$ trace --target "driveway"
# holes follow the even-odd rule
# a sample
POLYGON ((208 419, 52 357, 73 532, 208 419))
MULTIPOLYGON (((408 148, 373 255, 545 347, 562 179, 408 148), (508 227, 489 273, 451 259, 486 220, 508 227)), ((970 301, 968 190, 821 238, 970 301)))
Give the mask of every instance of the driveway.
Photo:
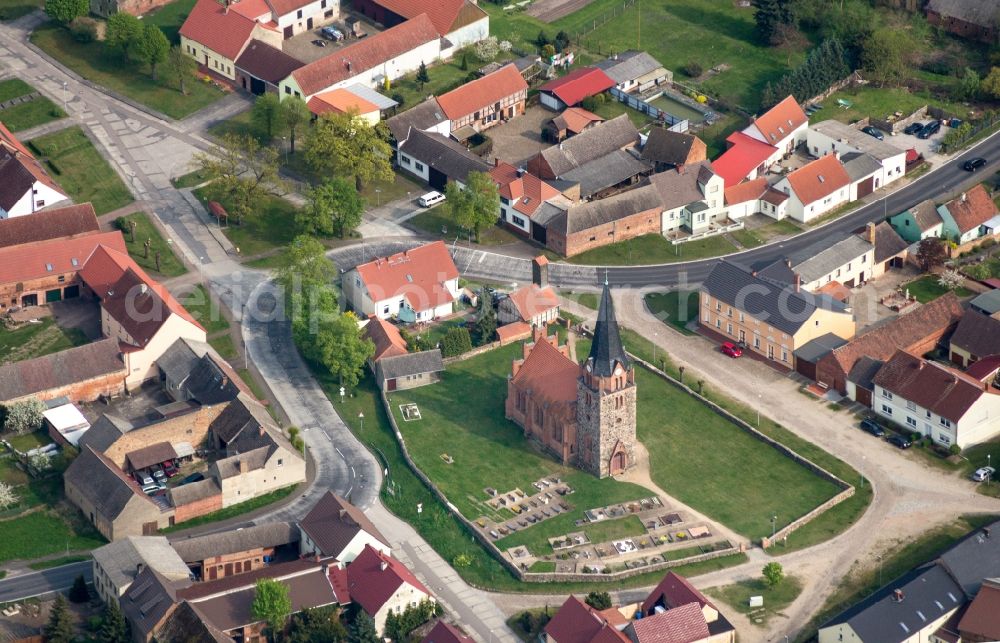
POLYGON ((489 156, 489 161, 498 158, 518 167, 538 152, 552 145, 542 140, 541 133, 543 124, 556 114, 540 106, 536 105, 526 109, 526 113, 507 122, 489 129, 485 132, 494 142, 493 150, 489 156))

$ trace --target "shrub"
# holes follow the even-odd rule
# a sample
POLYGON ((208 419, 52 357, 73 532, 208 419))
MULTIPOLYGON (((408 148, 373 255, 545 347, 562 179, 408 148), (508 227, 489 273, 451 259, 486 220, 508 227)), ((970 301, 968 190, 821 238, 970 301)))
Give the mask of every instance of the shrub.
POLYGON ((35 397, 9 405, 7 409, 4 428, 8 431, 18 434, 25 434, 39 429, 42 424, 45 405, 35 397))
POLYGON ((82 603, 87 602, 90 598, 90 593, 83 575, 81 574, 76 577, 69 592, 69 598, 72 603, 82 603))
POLYGON ((472 349, 471 337, 469 331, 463 327, 460 327, 449 330, 442 340, 441 345, 442 353, 444 357, 458 356, 472 349))
POLYGON ((688 63, 681 67, 681 71, 687 76, 691 78, 695 78, 701 75, 704 71, 702 65, 693 61, 688 63))
POLYGON ((129 220, 124 216, 118 216, 115 221, 115 225, 117 229, 123 232, 128 232, 130 229, 129 224, 129 220))
POLYGON ((392 100, 396 101, 399 104, 398 107, 402 107, 405 103, 405 98, 400 92, 396 92, 391 95, 392 100))
POLYGON ((955 456, 960 455, 960 454, 962 450, 960 446, 956 444, 952 444, 949 448, 949 454, 955 456))
POLYGON ((992 272, 987 264, 978 264, 976 265, 965 267, 965 272, 970 278, 978 280, 983 280, 991 277, 992 272))
POLYGON ((921 442, 922 435, 918 432, 913 432, 911 435, 911 441, 919 444, 920 440, 921 442))
POLYGON ((88 43, 97 40, 97 21, 88 17, 78 17, 70 24, 69 29, 71 34, 76 41, 83 43, 88 43))

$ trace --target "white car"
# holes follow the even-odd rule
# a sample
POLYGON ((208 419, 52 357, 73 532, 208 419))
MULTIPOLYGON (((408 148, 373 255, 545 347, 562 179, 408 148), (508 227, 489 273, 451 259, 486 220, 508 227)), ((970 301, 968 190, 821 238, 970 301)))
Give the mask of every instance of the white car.
POLYGON ((446 196, 436 191, 432 191, 420 197, 418 200, 419 205, 423 207, 430 207, 445 201, 446 196))
POLYGON ((972 481, 981 482, 986 481, 992 478, 995 473, 995 469, 992 467, 981 467, 974 472, 971 476, 972 481))

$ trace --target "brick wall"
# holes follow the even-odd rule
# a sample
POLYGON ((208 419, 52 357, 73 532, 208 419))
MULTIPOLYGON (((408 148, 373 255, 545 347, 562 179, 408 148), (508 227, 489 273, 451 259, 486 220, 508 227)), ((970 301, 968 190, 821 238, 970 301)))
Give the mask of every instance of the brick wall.
POLYGON ((57 289, 61 290, 67 287, 76 285, 83 289, 82 281, 78 277, 78 273, 74 271, 69 273, 47 275, 42 278, 20 282, 14 282, 0 283, 0 308, 5 308, 14 305, 21 305, 24 295, 37 294, 38 304, 45 304, 45 291, 57 289), (61 277, 64 281, 60 282, 61 277))
POLYGON ((121 371, 112 374, 78 382, 66 386, 49 389, 27 396, 10 400, 0 400, 6 404, 32 397, 45 401, 65 396, 72 402, 90 402, 96 400, 102 395, 109 397, 121 395, 125 390, 125 381, 126 372, 123 366, 121 371))
POLYGON ((120 467, 124 467, 126 453, 164 441, 174 444, 178 442, 188 442, 196 449, 206 441, 210 423, 214 421, 225 408, 225 404, 210 406, 202 406, 195 411, 130 431, 117 440, 110 448, 105 451, 105 455, 120 467))
POLYGON ((263 556, 273 556, 275 548, 257 548, 252 550, 214 557, 202 561, 202 580, 218 579, 255 570, 264 567, 263 556))
POLYGON ((591 249, 649 234, 660 233, 660 208, 654 208, 622 218, 616 221, 596 226, 582 231, 564 235, 554 230, 548 230, 547 244, 552 250, 568 257, 584 252, 591 249))
POLYGON ((190 503, 180 505, 175 507, 174 516, 174 523, 176 524, 222 509, 222 497, 221 492, 190 503))

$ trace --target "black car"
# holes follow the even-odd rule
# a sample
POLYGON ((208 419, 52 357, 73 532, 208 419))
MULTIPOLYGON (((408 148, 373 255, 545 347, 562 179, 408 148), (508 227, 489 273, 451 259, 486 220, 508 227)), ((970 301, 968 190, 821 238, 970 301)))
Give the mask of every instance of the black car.
POLYGON ((865 419, 861 421, 860 426, 863 430, 877 437, 882 437, 885 435, 885 431, 874 419, 865 419))
POLYGON ((909 449, 912 445, 910 438, 898 434, 894 434, 888 438, 888 442, 900 449, 909 449))
POLYGON ((936 133, 940 130, 941 126, 940 121, 934 120, 925 125, 922 129, 917 135, 918 138, 923 139, 927 139, 936 133))
POLYGON ((978 157, 965 161, 962 165, 962 169, 966 171, 973 172, 981 168, 987 164, 987 160, 984 158, 978 157))
POLYGON ((205 479, 204 474, 200 472, 196 472, 189 475, 182 479, 179 486, 188 484, 200 481, 205 479))
POLYGON ((884 135, 881 130, 873 126, 865 126, 861 131, 881 141, 884 139, 884 135))
POLYGON ((920 122, 914 122, 908 126, 903 130, 904 134, 911 135, 917 134, 925 127, 924 123, 920 122))

